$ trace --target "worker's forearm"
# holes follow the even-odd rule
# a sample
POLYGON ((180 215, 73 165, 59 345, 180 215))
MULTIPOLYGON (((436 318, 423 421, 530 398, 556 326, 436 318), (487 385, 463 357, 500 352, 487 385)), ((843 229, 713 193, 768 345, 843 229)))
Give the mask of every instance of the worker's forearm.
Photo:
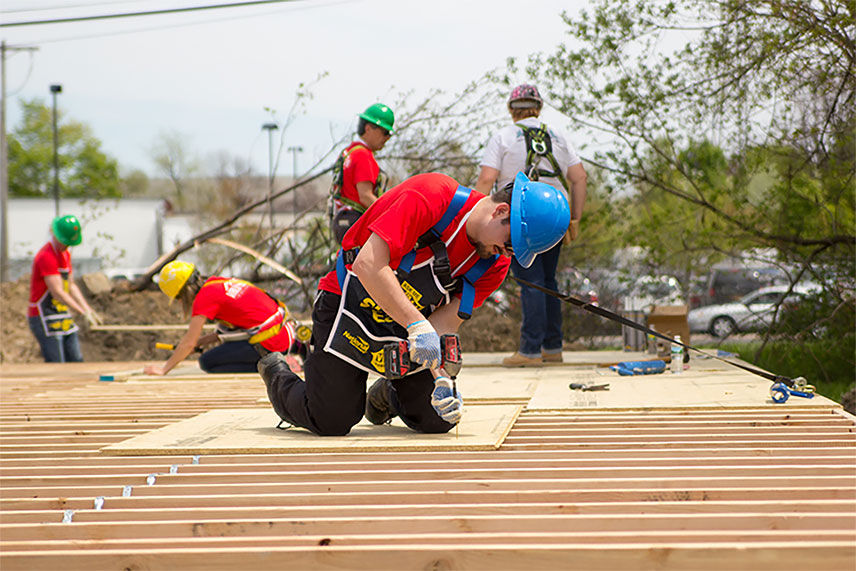
POLYGON ((92 310, 82 293, 79 287, 73 281, 69 287, 70 293, 73 298, 83 309, 83 313, 88 313, 92 310))
POLYGON ((187 335, 185 335, 176 347, 172 354, 166 362, 163 367, 164 374, 170 371, 179 363, 186 359, 194 350, 198 341, 198 338, 189 339, 187 335))
POLYGON ((456 333, 463 321, 457 314, 460 304, 460 299, 453 296, 450 303, 441 306, 433 312, 429 318, 429 321, 435 329, 439 335, 456 333))
POLYGON ((51 296, 77 313, 82 315, 86 313, 86 309, 82 306, 72 297, 70 293, 62 289, 57 290, 51 290, 51 296))
POLYGON ((377 198, 374 193, 374 186, 372 183, 365 181, 361 181, 356 184, 357 193, 359 197, 359 201, 364 207, 368 208, 377 198))
POLYGON ((580 220, 582 216, 587 194, 587 181, 585 179, 576 182, 572 182, 571 211, 571 220, 580 220))
POLYGON ((489 167, 483 166, 478 177, 474 190, 486 195, 490 194, 497 179, 500 170, 489 167))

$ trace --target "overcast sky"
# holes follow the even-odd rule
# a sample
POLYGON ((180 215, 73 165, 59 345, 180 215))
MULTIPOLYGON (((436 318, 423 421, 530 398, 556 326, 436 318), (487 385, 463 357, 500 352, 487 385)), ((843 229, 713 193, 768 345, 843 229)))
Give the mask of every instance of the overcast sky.
MULTIPOLYGON (((302 145, 307 151, 298 156, 298 172, 306 169, 329 148, 334 138, 355 127, 355 115, 375 101, 391 102, 395 94, 411 88, 422 94, 435 86, 454 93, 489 70, 503 67, 508 56, 523 58, 536 51, 550 51, 565 40, 567 28, 560 16, 563 10, 575 11, 585 6, 585 0, 305 0, 276 4, 86 22, 0 28, 0 37, 10 46, 35 46, 39 50, 6 55, 7 129, 12 130, 20 120, 19 99, 41 97, 50 106, 50 83, 64 86, 57 105, 67 116, 90 125, 106 152, 119 160, 124 172, 134 167, 155 175, 150 149, 161 132, 173 131, 186 135, 190 150, 202 157, 221 150, 249 159, 259 174, 268 172, 268 141, 260 126, 271 119, 264 107, 276 109, 280 120, 285 118, 299 83, 311 82, 322 71, 330 74, 312 89, 315 96, 306 113, 288 131, 285 146, 302 145)), ((0 17, 4 23, 219 4, 227 0, 116 1, 77 0, 1 0, 0 17)), ((291 175, 291 154, 280 158, 279 175, 291 175)))

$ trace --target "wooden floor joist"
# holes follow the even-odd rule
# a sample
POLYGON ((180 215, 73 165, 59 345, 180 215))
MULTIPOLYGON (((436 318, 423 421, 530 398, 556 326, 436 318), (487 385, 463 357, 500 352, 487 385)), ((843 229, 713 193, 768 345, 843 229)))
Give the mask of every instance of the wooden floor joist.
MULTIPOLYGON (((297 451, 288 453, 107 455, 101 449, 216 409, 257 408, 266 394, 259 378, 210 378, 183 373, 180 380, 135 377, 110 383, 97 380, 104 371, 131 371, 135 363, 75 365, 68 376, 54 366, 0 369, 0 564, 1 570, 182 569, 490 569, 775 569, 856 569, 856 420, 829 400, 762 405, 758 394, 731 406, 657 406, 655 395, 635 406, 523 410, 498 449, 413 451, 297 451)), ((489 366, 494 358, 484 354, 477 378, 490 383, 482 397, 496 402, 503 382, 514 383, 514 372, 489 366)), ((569 373, 571 365, 527 372, 526 392, 569 373)), ((509 395, 521 396, 520 384, 509 395)))

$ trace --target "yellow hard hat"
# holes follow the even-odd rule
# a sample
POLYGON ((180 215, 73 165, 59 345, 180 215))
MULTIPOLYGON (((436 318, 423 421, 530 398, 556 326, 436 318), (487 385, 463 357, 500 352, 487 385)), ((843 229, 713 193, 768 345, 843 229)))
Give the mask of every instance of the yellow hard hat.
POLYGON ((159 274, 158 285, 161 290, 172 300, 174 300, 195 270, 194 264, 177 260, 169 263, 164 266, 159 274))

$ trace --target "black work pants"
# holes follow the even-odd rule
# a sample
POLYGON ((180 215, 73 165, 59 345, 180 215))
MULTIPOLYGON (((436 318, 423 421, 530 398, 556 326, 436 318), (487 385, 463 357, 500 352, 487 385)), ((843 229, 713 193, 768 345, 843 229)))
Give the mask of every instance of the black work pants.
MULTIPOLYGON (((285 421, 323 436, 345 435, 362 419, 365 410, 368 373, 323 350, 335 319, 341 296, 322 291, 315 302, 313 313, 312 349, 304 364, 305 382, 292 372, 272 380, 268 390, 268 395, 275 411, 285 421)), ((413 430, 426 433, 446 433, 454 426, 440 418, 429 402, 434 386, 433 377, 429 371, 424 370, 392 382, 393 389, 390 393, 392 410, 413 430)))
POLYGON ((247 340, 226 342, 216 346, 204 352, 198 360, 200 367, 205 373, 251 373, 257 371, 257 364, 261 355, 247 340))

